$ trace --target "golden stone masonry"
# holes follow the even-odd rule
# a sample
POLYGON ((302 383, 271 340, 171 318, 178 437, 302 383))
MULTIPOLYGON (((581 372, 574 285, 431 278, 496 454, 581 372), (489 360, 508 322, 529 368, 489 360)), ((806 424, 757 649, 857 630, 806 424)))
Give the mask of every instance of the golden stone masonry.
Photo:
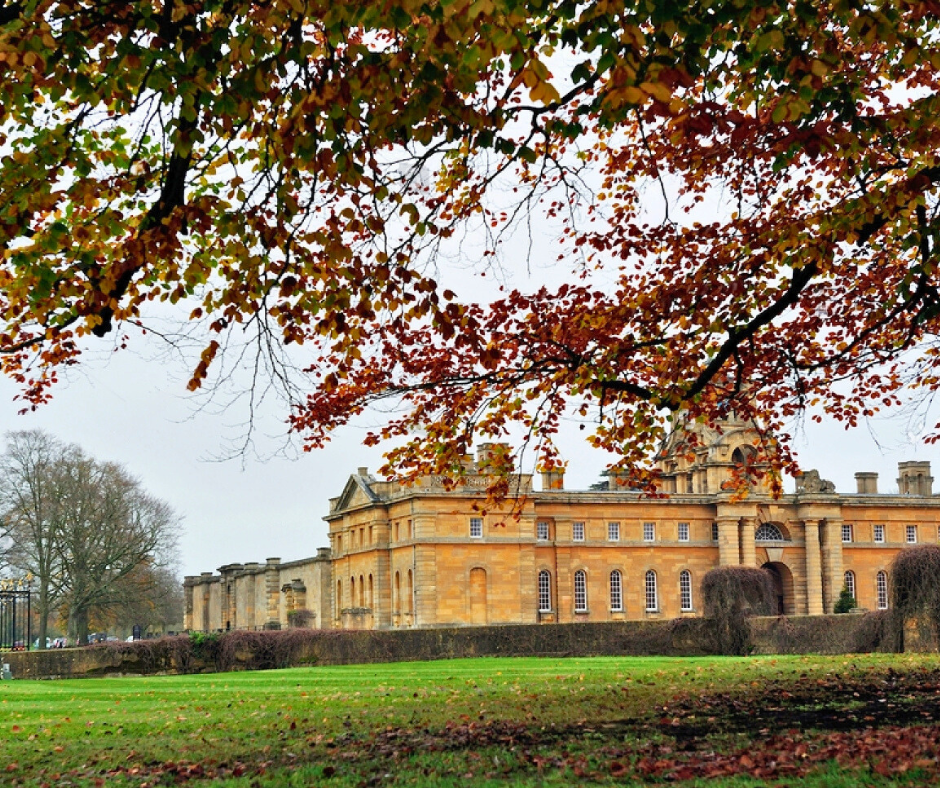
POLYGON ((727 565, 761 566, 773 573, 779 613, 791 615, 831 613, 844 585, 849 588, 861 608, 876 609, 888 606, 888 569, 895 554, 909 545, 940 540, 940 497, 933 497, 929 462, 900 462, 897 494, 878 494, 876 473, 856 473, 857 491, 846 495, 811 470, 798 479, 796 493, 774 499, 758 485, 741 501, 722 489, 736 468, 751 458, 756 434, 751 425, 731 419, 714 429, 695 424, 671 435, 658 458, 667 498, 651 499, 623 487, 616 476, 609 476, 605 489, 565 490, 562 472, 543 473, 539 492, 533 489, 531 474, 518 477, 519 518, 505 512, 478 513, 486 485, 485 464, 492 445, 480 446, 476 460, 467 457, 465 483, 448 491, 437 477, 411 487, 375 479, 364 467, 352 475, 327 515, 331 545, 312 558, 284 564, 274 557, 265 564, 235 564, 185 579, 187 629, 204 631, 308 626, 320 628, 369 629, 670 618, 700 614, 700 581, 711 568, 727 565))

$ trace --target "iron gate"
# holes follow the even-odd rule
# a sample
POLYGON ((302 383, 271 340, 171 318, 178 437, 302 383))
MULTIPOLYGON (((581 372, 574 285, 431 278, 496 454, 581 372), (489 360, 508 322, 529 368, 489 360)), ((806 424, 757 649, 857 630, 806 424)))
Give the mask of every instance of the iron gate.
POLYGON ((31 636, 30 631, 31 627, 30 590, 28 582, 22 581, 1 580, 0 585, 0 651, 7 650, 26 650, 30 647, 31 636))

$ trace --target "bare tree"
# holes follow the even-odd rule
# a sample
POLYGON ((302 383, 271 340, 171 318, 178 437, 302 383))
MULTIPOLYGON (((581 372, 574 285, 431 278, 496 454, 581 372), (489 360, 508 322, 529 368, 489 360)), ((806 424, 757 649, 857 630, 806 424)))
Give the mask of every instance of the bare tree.
POLYGON ((58 569, 55 545, 60 516, 56 466, 71 449, 43 431, 34 430, 8 433, 6 450, 0 457, 0 517, 5 525, 1 536, 6 544, 6 560, 13 569, 32 574, 38 583, 38 597, 35 604, 39 622, 38 647, 45 648, 49 616, 55 608, 59 598, 58 569))
POLYGON ((146 567, 153 570, 166 566, 172 559, 180 521, 167 504, 146 494, 139 481, 117 464, 97 462, 76 446, 63 444, 42 432, 34 431, 9 434, 7 450, 0 461, 0 507, 13 533, 12 563, 36 576, 39 586, 40 647, 44 645, 49 614, 57 608, 67 615, 69 631, 81 643, 87 643, 91 614, 113 610, 127 594, 128 579, 146 567))
POLYGON ((181 629, 184 615, 184 595, 181 580, 171 566, 153 566, 146 563, 127 576, 116 589, 114 604, 109 609, 99 608, 96 619, 125 632, 129 632, 138 624, 143 632, 165 633, 168 629, 181 629))
POLYGON ((64 468, 63 490, 67 498, 66 518, 56 540, 56 558, 61 569, 63 602, 68 611, 69 631, 82 643, 87 642, 89 617, 95 610, 106 610, 115 606, 121 598, 126 579, 142 566, 163 566, 174 548, 179 520, 167 504, 146 494, 138 481, 119 466, 111 463, 100 463, 84 457, 64 468))

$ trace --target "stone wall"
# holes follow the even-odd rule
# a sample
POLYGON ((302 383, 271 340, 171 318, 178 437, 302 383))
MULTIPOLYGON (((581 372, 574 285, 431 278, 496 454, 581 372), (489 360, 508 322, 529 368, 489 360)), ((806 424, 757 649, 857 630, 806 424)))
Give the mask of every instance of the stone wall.
MULTIPOLYGON (((269 633, 239 633, 243 640, 222 663, 216 649, 194 650, 188 637, 95 646, 89 648, 1 654, 0 660, 10 664, 14 678, 59 678, 129 674, 212 672, 222 666, 243 669, 287 666, 259 662, 259 653, 278 649, 253 649, 250 637, 283 637, 282 655, 289 654, 291 665, 332 665, 416 661, 485 656, 700 656, 709 654, 706 620, 693 618, 673 621, 634 621, 543 626, 525 625, 383 631, 297 630, 269 633)), ((756 653, 851 653, 865 640, 866 617, 857 615, 778 617, 751 620, 756 653)))

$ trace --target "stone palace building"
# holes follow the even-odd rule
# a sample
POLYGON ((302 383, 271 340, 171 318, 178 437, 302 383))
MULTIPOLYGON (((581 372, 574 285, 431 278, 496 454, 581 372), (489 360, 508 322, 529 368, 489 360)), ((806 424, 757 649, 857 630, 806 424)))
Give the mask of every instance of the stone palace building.
POLYGON ((663 618, 697 615, 701 611, 700 582, 711 568, 728 565, 764 567, 774 575, 778 612, 788 615, 831 613, 842 588, 847 585, 862 608, 875 609, 888 606, 888 571, 894 555, 907 546, 940 539, 940 497, 933 497, 929 462, 900 462, 897 494, 879 494, 877 473, 856 473, 857 492, 839 493, 813 470, 798 480, 796 492, 774 499, 758 486, 741 501, 722 488, 733 472, 753 454, 755 431, 744 422, 728 421, 718 430, 696 425, 670 437, 658 458, 667 498, 648 498, 608 480, 607 489, 566 490, 562 473, 544 473, 537 491, 529 474, 518 478, 516 516, 507 511, 479 513, 488 481, 484 469, 489 446, 482 446, 475 461, 468 456, 462 485, 450 491, 435 477, 411 486, 376 479, 363 467, 350 477, 342 493, 331 501, 327 520, 331 545, 312 558, 288 563, 237 564, 185 579, 187 629, 193 630, 303 626, 376 629, 663 618))

